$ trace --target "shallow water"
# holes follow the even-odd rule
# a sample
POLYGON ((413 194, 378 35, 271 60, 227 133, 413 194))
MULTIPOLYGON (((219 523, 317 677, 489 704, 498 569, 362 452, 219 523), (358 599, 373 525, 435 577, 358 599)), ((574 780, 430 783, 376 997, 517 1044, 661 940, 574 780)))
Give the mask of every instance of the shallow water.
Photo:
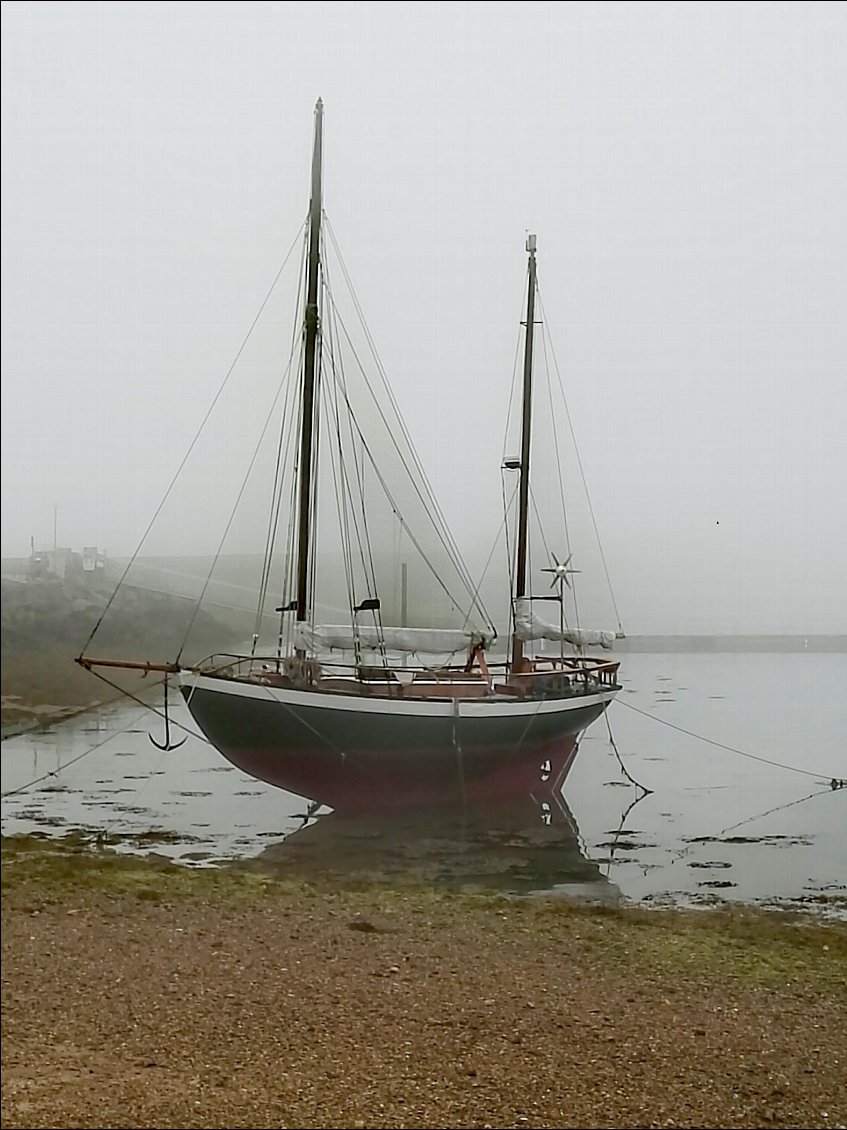
MULTIPOLYGON (((609 901, 700 903, 723 899, 806 907, 847 918, 847 789, 832 791, 829 779, 847 777, 845 684, 847 654, 625 654, 622 665, 624 689, 609 713, 587 731, 562 798, 518 798, 506 809, 348 819, 245 776, 202 741, 191 736, 181 748, 166 754, 149 743, 148 730, 161 741, 161 721, 135 704, 117 706, 2 742, 3 794, 43 777, 26 791, 3 796, 3 834, 38 830, 57 835, 79 826, 114 838, 122 851, 154 851, 195 864, 259 855, 284 873, 359 874, 524 893, 549 892, 609 901), (666 722, 804 773, 771 765, 708 744, 662 723, 666 722), (623 775, 608 730, 630 775, 653 792, 646 796, 623 775)), ((193 730, 192 721, 180 703, 174 716, 193 730)))

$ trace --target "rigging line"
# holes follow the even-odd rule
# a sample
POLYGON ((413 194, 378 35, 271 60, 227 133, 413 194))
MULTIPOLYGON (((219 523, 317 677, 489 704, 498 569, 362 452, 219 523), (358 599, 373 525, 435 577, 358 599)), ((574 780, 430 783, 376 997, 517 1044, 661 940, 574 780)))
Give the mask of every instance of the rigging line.
MULTIPOLYGON (((218 600, 208 600, 206 603, 207 607, 214 607, 242 613, 250 613, 251 609, 245 605, 233 604, 228 604, 218 600)), ((146 584, 138 587, 143 587, 145 591, 162 595, 173 596, 173 589, 169 588, 155 586, 151 584, 146 584)), ((266 612, 261 615, 266 618, 270 617, 272 613, 266 612)), ((228 584, 219 580, 217 584, 221 586, 228 584)), ((200 578, 196 575, 192 579, 197 580, 200 578)), ((162 570, 163 573, 170 572, 167 570, 162 570)), ((229 586, 241 588, 244 586, 229 586)), ((190 577, 190 574, 183 575, 190 577)))
MULTIPOLYGON (((507 452, 506 447, 513 408, 516 398, 516 394, 519 384, 522 384, 523 375, 519 368, 520 351, 521 341, 524 335, 521 329, 525 324, 525 316, 524 312, 526 307, 525 297, 522 293, 517 325, 516 345, 511 378, 509 398, 504 428, 503 441, 503 454, 505 459, 507 452)), ((526 274, 528 279, 530 268, 527 262, 526 274)), ((519 429, 518 441, 520 442, 520 431, 519 429)))
MULTIPOLYGON (((92 668, 91 673, 114 689, 119 691, 121 695, 141 705, 145 710, 153 713, 158 717, 164 720, 165 716, 163 711, 115 683, 98 671, 92 668)), ((193 737, 207 745, 212 746, 212 744, 205 735, 172 718, 170 723, 189 736, 193 737)), ((154 687, 162 685, 165 679, 161 679, 150 685, 154 687)))
POLYGON ((505 472, 501 472, 501 485, 504 513, 503 524, 507 571, 509 583, 508 619, 509 627, 509 634, 513 634, 515 629, 515 603, 512 597, 515 587, 515 543, 517 534, 515 527, 510 533, 509 524, 509 515, 515 511, 515 501, 519 488, 519 482, 516 481, 510 500, 506 498, 506 477, 505 472))
POLYGON ((368 325, 360 302, 329 218, 325 216, 326 225, 346 283, 372 355, 375 362, 385 390, 407 443, 417 470, 424 480, 437 508, 437 502, 409 433, 395 396, 368 325))
POLYGON ((197 431, 171 480, 163 497, 155 511, 135 550, 80 653, 84 655, 116 597, 162 510, 204 429, 229 380, 231 375, 259 320, 294 249, 301 237, 302 225, 301 225, 256 314, 208 409, 205 414, 197 431))
POLYGON ((286 709, 292 716, 295 720, 299 722, 309 730, 319 739, 340 755, 342 759, 346 759, 346 755, 342 749, 331 739, 327 737, 303 718, 291 707, 286 703, 269 695, 270 700, 286 709))
POLYGON ((620 766, 622 772, 626 779, 637 788, 642 790, 644 795, 652 794, 653 790, 643 785, 632 776, 626 767, 621 756, 614 738, 608 714, 608 709, 604 713, 610 743, 620 766))
MULTIPOLYGON (((475 588, 474 597, 479 593, 497 548, 500 538, 501 532, 506 524, 507 520, 507 513, 504 505, 504 513, 495 535, 492 546, 475 588)), ((468 622, 470 618, 470 611, 467 612, 463 625, 463 629, 467 628, 468 622)), ((504 502, 505 504, 505 484, 503 481, 504 495, 504 502)), ((501 474, 501 483, 504 477, 501 474)))
MULTIPOLYGON (((298 377, 302 370, 304 345, 300 313, 305 275, 305 262, 308 237, 304 229, 298 289, 288 366, 288 401, 283 405, 278 452, 278 464, 269 524, 272 518, 272 533, 266 547, 266 577, 264 594, 271 582, 272 560, 279 534, 286 470, 296 464, 296 457, 292 455, 296 432, 299 431, 302 414, 298 409, 296 381, 290 379, 290 369, 298 343, 300 347, 296 370, 298 377)), ((289 595, 293 588, 293 566, 294 532, 296 521, 295 501, 297 481, 296 474, 291 474, 287 501, 288 525, 280 584, 276 643, 276 659, 281 659, 286 631, 286 618, 284 610, 289 604, 289 595)), ((263 598, 261 594, 257 607, 257 621, 263 598)), ((258 640, 254 640, 253 651, 254 655, 258 640)))
MULTIPOLYGON (((290 448, 290 443, 286 444, 286 438, 290 436, 290 428, 284 434, 281 429, 275 471, 268 531, 263 568, 263 575, 257 600, 253 652, 258 642, 262 620, 270 614, 263 611, 271 580, 273 559, 278 537, 285 476, 286 461, 285 456, 290 448)), ((289 414, 284 404, 282 411, 284 429, 288 419, 289 414)))
POLYGON ((514 591, 513 533, 509 527, 509 516, 514 507, 515 499, 519 489, 519 484, 515 483, 511 496, 507 499, 506 488, 506 473, 501 471, 501 495, 503 507, 503 518, 500 528, 504 530, 504 536, 510 593, 514 591))
POLYGON ((398 586, 401 582, 401 557, 402 529, 396 521, 392 527, 392 534, 393 546, 391 558, 392 600, 392 606, 396 609, 401 607, 401 594, 398 590, 398 586))
MULTIPOLYGON (((508 456, 507 445, 512 414, 516 396, 521 339, 522 311, 523 305, 517 321, 518 325, 508 404, 505 420, 502 448, 501 479, 501 491, 503 503, 503 523, 507 570, 509 582, 510 598, 515 589, 515 564, 513 547, 510 543, 510 534, 508 522, 510 512, 519 489, 520 477, 517 477, 511 498, 507 503, 506 494, 506 470, 503 464, 508 456)), ((514 601, 509 599, 509 635, 513 634, 515 626, 515 614, 514 601)), ((515 540, 517 535, 515 530, 515 540)))
MULTIPOLYGON (((333 247, 338 258, 342 273, 365 335, 365 339, 376 365, 385 391, 396 416, 400 428, 409 447, 412 458, 418 472, 424 480, 437 506, 437 501, 426 479, 426 475, 398 405, 384 366, 379 355, 376 345, 365 318, 364 313, 330 221, 325 216, 327 228, 331 238, 333 247)), ((368 384, 364 369, 353 348, 354 355, 368 384)))
POLYGON ((527 722, 515 744, 515 750, 517 753, 522 745, 532 724, 536 719, 541 710, 542 705, 547 701, 544 697, 540 697, 535 711, 529 717, 527 722))
MULTIPOLYGON (((365 471, 351 422, 348 417, 349 442, 355 475, 355 482, 358 493, 358 507, 354 498, 346 463, 343 457, 342 437, 343 433, 341 415, 338 411, 338 391, 340 387, 345 403, 349 404, 343 358, 339 340, 337 353, 339 365, 335 365, 335 353, 332 353, 333 364, 331 370, 335 395, 334 399, 339 438, 339 457, 342 480, 346 490, 346 499, 353 521, 361 566, 371 590, 370 595, 377 596, 377 581, 366 508, 365 471), (356 518, 356 509, 361 509, 361 528, 356 518)), ((325 290, 328 296, 331 315, 328 320, 332 342, 337 339, 337 311, 330 286, 328 265, 324 265, 325 290)), ((351 569, 353 548, 351 543, 350 548, 351 569)))
MULTIPOLYGON (((456 599, 425 552, 419 541, 414 536, 399 507, 395 501, 385 478, 381 473, 359 425, 349 399, 345 396, 349 417, 359 437, 363 450, 367 455, 371 466, 387 498, 407 535, 438 584, 454 605, 460 606, 461 602, 456 599)), ((463 564, 459 565, 454 558, 453 563, 468 595, 473 593, 473 581, 463 564)), ((444 529, 434 522, 430 513, 426 514, 443 547, 450 553, 450 545, 444 541, 444 529)), ((482 606, 481 611, 489 625, 494 626, 487 612, 482 606)), ((420 493, 412 480, 419 498, 420 493)), ((338 320, 343 325, 339 315, 338 320)))
MULTIPOLYGON (((254 651, 261 629, 262 613, 270 580, 274 550, 278 533, 284 476, 283 454, 286 438, 291 433, 288 426, 289 414, 285 401, 282 407, 276 462, 275 466, 261 581, 259 588, 254 629, 254 651)), ((307 251, 307 239, 304 227, 302 244, 298 287, 292 331, 290 352, 283 379, 289 381, 292 364, 299 339, 302 349, 302 335, 299 316, 305 273, 305 262, 307 251)))
MULTIPOLYGON (((261 622, 265 614, 263 611, 270 582, 274 550, 278 533, 284 475, 283 451, 284 453, 287 421, 286 404, 282 405, 282 418, 274 474, 262 570, 259 587, 254 628, 254 642, 258 637, 261 627, 261 622)), ((294 357, 290 357, 283 378, 286 383, 290 380, 291 364, 294 357)))
MULTIPOLYGON (((460 609, 465 601, 457 597, 452 591, 421 543, 413 534, 411 526, 391 491, 386 478, 381 471, 365 438, 351 406, 347 400, 347 405, 351 424, 359 438, 361 447, 376 478, 401 528, 407 535, 434 579, 453 605, 460 609)), ((493 622, 487 610, 478 597, 478 592, 469 571, 458 553, 446 527, 433 519, 433 515, 425 510, 430 526, 455 569, 455 575, 464 591, 464 597, 470 599, 472 609, 493 629, 493 622)), ((426 503, 421 497, 414 479, 409 477, 425 509, 426 503)), ((470 609, 466 614, 466 622, 470 617, 470 609)))
MULTIPOLYGON (((330 462, 333 481, 339 530, 341 534, 341 552, 344 569, 344 577, 352 622, 353 616, 352 610, 355 603, 352 586, 353 571, 348 498, 343 473, 343 444, 337 400, 336 382, 333 380, 327 400, 328 415, 330 414, 335 436, 335 447, 332 452, 333 457, 330 462)), ((324 338, 329 355, 329 372, 335 374, 335 362, 332 345, 332 329, 328 319, 327 332, 324 338)))
MULTIPOLYGON (((532 504, 533 513, 535 517, 544 550, 549 560, 552 555, 547 543, 534 491, 530 488, 530 496, 532 504)), ((576 589, 576 581, 574 580, 571 586, 574 604, 574 610, 576 621, 576 627, 579 628, 580 620, 579 616, 576 589)), ((567 620, 564 590, 564 586, 562 586, 561 600, 562 616, 566 627, 570 628, 567 620)), ((582 645, 577 645, 579 651, 584 651, 582 645)))
MULTIPOLYGON (((550 342, 550 349, 565 408, 566 415, 585 492, 589 510, 613 606, 618 622, 618 629, 623 631, 621 618, 617 605, 593 507, 588 489, 586 477, 579 449, 577 442, 561 375, 551 337, 550 342)), ((546 326, 546 314, 539 286, 537 291, 543 319, 546 326)))
MULTIPOLYGON (((536 503, 534 490, 530 486, 530 493, 532 497, 532 509, 541 534, 541 541, 549 560, 552 555, 545 536, 537 501, 536 503)), ((579 614, 579 600, 576 593, 577 589, 577 580, 574 576, 570 583, 570 592, 574 599, 574 618, 575 626, 578 632, 580 623, 579 614)), ((569 629, 567 603, 565 599, 565 591, 568 586, 560 583, 561 597, 561 614, 567 628, 569 629)), ((586 647, 582 644, 576 644, 577 650, 580 654, 584 654, 586 647)), ((568 553, 570 553, 570 545, 568 545, 568 553)))
POLYGON ((625 707, 677 731, 716 747, 768 765, 790 771, 820 780, 838 780, 830 774, 817 773, 794 766, 789 765, 741 750, 709 738, 668 721, 633 705, 618 698, 616 702, 625 707))
MULTIPOLYGON (((286 547, 280 584, 280 609, 278 621, 277 648, 277 660, 282 658, 284 644, 291 645, 293 632, 291 621, 282 610, 288 607, 295 588, 297 511, 297 491, 298 481, 296 472, 290 475, 287 502, 288 523, 286 533, 286 547)), ((289 418, 291 425, 288 432, 284 461, 287 467, 295 468, 297 463, 296 442, 296 433, 300 430, 302 418, 302 407, 297 411, 296 395, 293 385, 297 382, 292 382, 291 393, 294 400, 289 418)), ((302 348, 297 372, 304 360, 302 348)))
MULTIPOLYGON (((333 345, 334 339, 331 315, 327 319, 327 332, 321 340, 325 342, 329 357, 329 371, 333 377, 327 397, 327 409, 334 427, 336 445, 330 462, 335 490, 336 507, 341 535, 341 547, 350 616, 350 624, 354 637, 357 662, 360 661, 358 639, 355 632, 355 615, 353 611, 356 602, 353 587, 353 563, 352 540, 350 533, 350 512, 353 508, 350 486, 347 478, 343 455, 343 441, 338 400, 338 385, 333 345)), ((364 558, 361 544, 359 544, 360 558, 364 558)))
MULTIPOLYGON (((547 340, 548 334, 542 332, 541 337, 547 380, 546 386, 550 410, 556 456, 556 461, 566 541, 567 553, 571 552, 570 536, 565 502, 560 450, 558 440, 558 433, 552 395, 552 386, 550 378, 550 370, 547 358, 547 340)), ((577 594, 577 582, 574 576, 571 587, 573 598, 575 620, 577 629, 580 625, 580 619, 577 594)), ((550 552, 543 534, 543 528, 534 495, 533 504, 539 528, 542 532, 545 550, 550 558, 550 552)), ((564 586, 562 586, 562 609, 564 615, 565 607, 564 586)), ((547 323, 543 323, 545 330, 547 323)), ((580 645, 579 651, 583 650, 580 645)))
MULTIPOLYGON (((4 799, 26 791, 35 785, 52 778, 57 778, 62 772, 116 738, 120 737, 126 731, 122 731, 110 734, 102 740, 61 765, 55 770, 46 773, 16 788, 5 791, 0 795, 4 799)), ((139 713, 130 724, 131 727, 142 718, 147 708, 145 703, 145 710, 139 713)))
MULTIPOLYGON (((292 619, 281 610, 289 606, 298 587, 298 513, 299 509, 298 480, 299 449, 294 431, 290 434, 286 455, 293 472, 290 477, 287 501, 288 519, 286 533, 286 547, 283 576, 281 582, 278 647, 278 658, 281 657, 283 642, 287 640, 287 647, 292 645, 293 633, 292 619)), ((302 428, 302 403, 296 411, 295 427, 298 433, 302 428)))
MULTIPOLYGON (((449 556, 468 596, 473 592, 473 582, 443 515, 401 418, 395 402, 391 401, 402 433, 408 445, 408 452, 404 454, 395 436, 395 432, 375 394, 343 318, 330 294, 328 296, 333 307, 335 317, 342 330, 369 393, 396 453, 404 465, 408 465, 407 454, 411 457, 420 478, 420 482, 410 473, 409 480, 438 539, 449 556)), ((376 462, 365 440, 349 399, 345 394, 349 414, 356 427, 365 450, 372 465, 376 471, 376 462)), ((393 499, 377 472, 389 501, 394 505, 393 499)), ((486 609, 482 607, 478 610, 491 623, 486 609)), ((461 604, 448 592, 454 604, 461 604)))
POLYGON ((535 493, 530 485, 529 495, 532 506, 532 510, 541 540, 543 548, 549 559, 552 555, 545 535, 544 528, 535 493))
MULTIPOLYGON (((394 412, 400 430, 406 442, 409 454, 428 495, 428 504, 437 516, 441 526, 440 530, 427 509, 427 502, 422 498, 414 477, 410 477, 427 513, 441 540, 446 536, 453 563, 462 579, 468 594, 473 590, 472 580, 426 473, 399 408, 392 388, 375 346, 330 222, 326 217, 326 224, 346 282, 352 298, 389 402, 394 412)), ((406 458, 400 450, 394 437, 393 430, 387 422, 341 316, 337 314, 338 318, 363 377, 401 459, 406 463, 406 458)), ((491 619, 484 607, 480 606, 478 610, 491 626, 491 619)))
POLYGON ((518 320, 518 326, 510 389, 509 399, 506 413, 503 437, 502 451, 504 459, 508 454, 507 445, 513 408, 515 402, 518 379, 518 369, 520 354, 520 348, 522 335, 521 330, 523 305, 518 320))
MULTIPOLYGON (((324 291, 317 296, 319 301, 315 358, 313 419, 310 480, 311 494, 307 501, 310 523, 310 532, 308 548, 308 581, 307 590, 309 598, 309 622, 314 625, 317 611, 315 601, 318 556, 317 547, 318 514, 320 503, 320 489, 319 458, 323 445, 323 421, 320 406, 323 395, 324 377, 323 328, 325 314, 324 291)), ((300 550, 298 534, 298 556, 300 550)))
POLYGON ((556 457, 556 461, 559 491, 565 536, 566 552, 571 554, 571 543, 565 494, 561 460, 561 451, 559 443, 558 428, 554 408, 550 375, 550 368, 547 356, 547 342, 549 334, 542 332, 541 341, 547 378, 546 388, 553 434, 553 444, 556 457))
POLYGON ((289 369, 280 381, 253 452, 251 459, 241 483, 224 530, 220 540, 209 571, 184 634, 183 640, 175 659, 176 664, 180 662, 182 654, 213 576, 234 520, 254 467, 281 394, 287 382, 289 369))

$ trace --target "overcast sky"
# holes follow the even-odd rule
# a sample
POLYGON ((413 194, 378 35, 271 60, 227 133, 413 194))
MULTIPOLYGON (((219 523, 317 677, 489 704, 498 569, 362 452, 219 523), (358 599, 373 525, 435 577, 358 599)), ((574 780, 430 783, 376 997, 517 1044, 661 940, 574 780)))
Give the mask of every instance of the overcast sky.
POLYGON ((55 504, 61 543, 131 553, 306 214, 312 109, 319 95, 326 104, 326 206, 409 427, 450 520, 467 539, 483 530, 480 501, 499 497, 500 445, 524 284, 526 230, 538 233, 541 286, 624 625, 630 631, 847 632, 847 6, 840 3, 596 4, 4 3, 2 7, 3 349, 2 554, 52 544, 55 504))

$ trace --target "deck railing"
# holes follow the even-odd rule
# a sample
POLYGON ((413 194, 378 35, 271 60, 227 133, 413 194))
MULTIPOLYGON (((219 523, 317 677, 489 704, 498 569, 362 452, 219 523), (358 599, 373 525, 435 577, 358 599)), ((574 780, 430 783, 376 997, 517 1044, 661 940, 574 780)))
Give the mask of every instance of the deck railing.
POLYGON ((489 690, 535 696, 546 690, 575 694, 596 692, 597 688, 614 689, 617 685, 618 661, 585 657, 543 657, 533 660, 531 669, 511 676, 506 662, 486 662, 484 669, 463 664, 426 666, 422 664, 413 667, 398 663, 373 664, 340 662, 329 659, 307 660, 286 657, 217 653, 191 668, 198 673, 249 681, 289 684, 293 681, 309 685, 334 681, 349 682, 372 687, 395 683, 401 688, 428 685, 487 685, 489 690))

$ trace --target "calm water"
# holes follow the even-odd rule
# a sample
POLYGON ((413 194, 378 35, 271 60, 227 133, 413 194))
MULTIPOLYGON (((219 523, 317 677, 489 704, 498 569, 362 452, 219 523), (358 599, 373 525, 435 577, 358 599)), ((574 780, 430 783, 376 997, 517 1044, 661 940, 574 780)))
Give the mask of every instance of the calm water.
MULTIPOLYGON (((624 690, 608 715, 612 735, 629 774, 654 792, 644 797, 623 775, 603 719, 586 733, 563 797, 517 800, 506 810, 350 820, 247 777, 194 737, 168 754, 151 746, 148 731, 161 741, 161 722, 132 703, 4 741, 2 748, 3 793, 49 773, 46 780, 2 801, 3 834, 37 830, 57 835, 81 827, 116 837, 123 851, 155 851, 195 864, 260 855, 284 873, 359 873, 519 892, 555 892, 611 901, 692 903, 719 898, 805 906, 847 918, 847 790, 831 791, 829 779, 846 777, 847 655, 800 654, 623 656, 624 690), (734 747, 820 776, 808 776, 763 764, 680 733, 656 718, 734 747), (98 743, 104 743, 70 767, 62 767, 98 743)), ((181 704, 174 716, 193 727, 181 704)))

